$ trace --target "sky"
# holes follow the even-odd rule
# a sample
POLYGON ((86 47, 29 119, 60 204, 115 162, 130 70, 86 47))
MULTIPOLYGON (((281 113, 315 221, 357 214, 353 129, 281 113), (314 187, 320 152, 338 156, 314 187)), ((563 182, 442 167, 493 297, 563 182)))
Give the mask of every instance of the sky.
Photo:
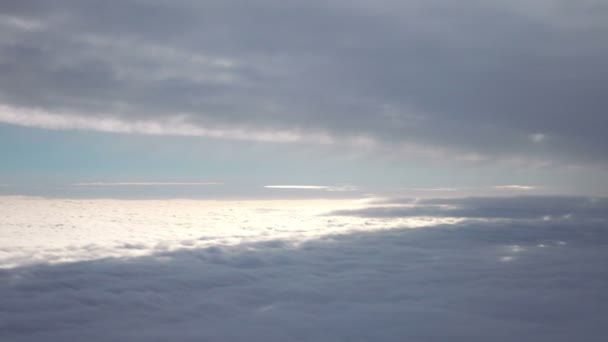
POLYGON ((516 192, 605 195, 608 191, 605 179, 608 153, 606 84, 608 80, 608 4, 602 0, 568 1, 543 0, 489 1, 320 1, 292 2, 266 1, 124 1, 109 7, 105 1, 9 1, 0 3, 0 193, 74 197, 78 196, 227 197, 338 196, 399 192, 423 196, 428 192, 437 195, 516 192), (313 186, 317 188, 267 188, 273 185, 313 186))
POLYGON ((304 1, 180 0, 168 1, 0 0, 0 298, 0 341, 423 341, 604 341, 608 333, 608 278, 605 271, 608 259, 608 2, 604 0, 314 0, 304 1))

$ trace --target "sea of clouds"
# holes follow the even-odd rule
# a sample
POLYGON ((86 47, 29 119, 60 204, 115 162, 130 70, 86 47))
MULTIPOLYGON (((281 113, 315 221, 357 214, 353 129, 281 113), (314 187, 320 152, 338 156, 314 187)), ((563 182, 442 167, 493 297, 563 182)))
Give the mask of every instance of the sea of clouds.
POLYGON ((0 341, 484 341, 604 341, 608 331, 608 200, 573 197, 532 197, 354 201, 341 200, 271 201, 106 200, 68 200, 16 197, 0 198, 0 341))

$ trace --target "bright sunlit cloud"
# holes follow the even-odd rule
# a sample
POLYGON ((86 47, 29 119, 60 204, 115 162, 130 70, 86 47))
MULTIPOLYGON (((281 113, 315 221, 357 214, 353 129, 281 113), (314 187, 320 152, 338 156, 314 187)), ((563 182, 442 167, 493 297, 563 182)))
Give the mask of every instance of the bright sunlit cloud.
POLYGON ((492 187, 495 189, 502 190, 523 190, 525 191, 534 190, 538 188, 533 186, 519 185, 500 185, 492 187))
POLYGON ((271 189, 281 189, 304 190, 315 190, 336 191, 357 191, 358 187, 350 185, 323 186, 319 185, 265 185, 264 188, 271 189))
POLYGON ((332 234, 347 234, 359 231, 373 231, 401 227, 415 228, 461 221, 451 218, 408 218, 374 219, 343 216, 327 217, 328 212, 345 209, 360 208, 366 204, 355 200, 258 200, 236 201, 201 200, 117 200, 103 199, 71 200, 0 196, 0 206, 3 210, 0 234, 0 268, 36 263, 55 263, 111 257, 132 257, 150 254, 162 250, 171 250, 183 248, 200 248, 215 245, 232 245, 242 243, 275 239, 285 239, 295 243, 332 234))

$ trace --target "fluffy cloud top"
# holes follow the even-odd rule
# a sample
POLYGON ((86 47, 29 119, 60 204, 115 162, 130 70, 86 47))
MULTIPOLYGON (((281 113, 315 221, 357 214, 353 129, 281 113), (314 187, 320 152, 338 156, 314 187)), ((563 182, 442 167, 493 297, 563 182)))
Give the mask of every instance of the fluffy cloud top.
MULTIPOLYGON (((608 279, 605 275, 607 234, 606 222, 576 217, 570 220, 507 220, 465 221, 408 230, 406 221, 387 219, 375 227, 373 218, 358 220, 351 217, 318 215, 330 208, 330 202, 302 202, 280 210, 270 202, 218 203, 194 201, 158 202, 161 208, 180 208, 173 219, 149 201, 71 201, 24 199, 36 213, 59 220, 62 208, 73 206, 92 209, 82 214, 98 218, 62 230, 114 231, 125 230, 121 237, 125 249, 146 249, 148 245, 133 243, 152 232, 159 245, 151 254, 54 263, 23 264, 0 271, 0 338, 12 341, 60 341, 85 339, 89 341, 198 341, 202 340, 243 341, 514 341, 604 341, 606 334, 608 279), (217 213, 200 227, 179 228, 178 222, 200 224, 197 214, 202 209, 217 213), (160 231, 161 227, 182 234, 183 248, 169 248, 172 234, 160 231), (212 244, 196 245, 197 241, 209 239, 214 234, 235 239, 241 243, 211 238, 212 244), (145 211, 165 220, 164 224, 154 228, 153 217, 132 216, 145 211), (205 230, 221 217, 229 230, 205 230), (300 239, 312 230, 315 238, 300 239), (286 222, 305 224, 280 226, 286 222)), ((548 203, 563 202, 574 211, 589 204, 589 199, 511 198, 539 212, 545 210, 548 203)), ((74 239, 72 248, 85 252, 110 241, 87 233, 83 239, 74 239)), ((64 222, 77 223, 78 217, 64 217, 64 222)), ((456 200, 437 200, 436 204, 449 205, 456 200)), ((16 252, 6 249, 9 240, 4 240, 4 253, 16 252)), ((467 199, 470 206, 484 201, 467 199)), ((39 230, 51 237, 53 231, 39 230)), ((35 214, 30 220, 41 223, 35 214)))

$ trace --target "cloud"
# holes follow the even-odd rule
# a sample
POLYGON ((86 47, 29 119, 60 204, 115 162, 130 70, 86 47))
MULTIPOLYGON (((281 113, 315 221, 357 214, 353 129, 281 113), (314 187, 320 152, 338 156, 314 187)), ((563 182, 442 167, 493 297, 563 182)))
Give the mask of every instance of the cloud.
POLYGON ((328 186, 324 186, 306 185, 266 185, 265 188, 278 189, 299 189, 310 190, 308 189, 317 190, 325 190, 329 187, 328 186))
MULTIPOLYGON (((49 199, 33 197, 0 196, 0 206, 6 210, 1 223, 6 228, 0 235, 0 269, 36 263, 57 263, 105 258, 110 257, 125 258, 152 254, 160 250, 207 247, 211 245, 233 245, 243 242, 257 242, 272 239, 285 239, 296 243, 326 235, 388 229, 386 220, 351 217, 329 218, 323 215, 329 211, 361 206, 353 200, 291 200, 283 198, 279 200, 249 200, 237 201, 174 199, 119 200, 115 199, 49 199)), ((416 228, 439 224, 449 224, 457 221, 450 219, 396 219, 391 221, 395 226, 416 228)))
POLYGON ((465 190, 470 189, 472 188, 462 187, 452 187, 450 188, 445 187, 441 188, 405 188, 402 190, 422 191, 438 192, 442 192, 446 191, 447 192, 465 190))
POLYGON ((15 29, 22 31, 39 31, 43 29, 43 25, 39 22, 34 20, 24 18, 2 15, 0 15, 0 25, 7 26, 10 28, 15 29))
POLYGON ((533 186, 517 185, 501 185, 499 186, 493 186, 494 189, 503 190, 525 190, 523 191, 534 190, 538 188, 533 186))
POLYGON ((518 197, 480 197, 458 198, 434 198, 413 200, 408 198, 404 199, 394 199, 384 200, 371 207, 351 210, 341 210, 331 213, 335 215, 341 215, 365 217, 383 217, 387 218, 396 217, 416 217, 420 216, 494 219, 557 220, 571 220, 575 218, 582 220, 603 220, 608 219, 608 199, 603 198, 570 197, 560 196, 522 196, 518 197))
POLYGON ((536 143, 540 143, 546 140, 547 137, 543 134, 539 133, 535 133, 535 134, 530 135, 530 139, 534 142, 536 143))
MULTIPOLYGON (((169 209, 164 201, 79 201, 23 199, 12 204, 33 207, 32 217, 16 216, 44 225, 35 215, 73 220, 72 216, 61 215, 68 208, 80 207, 79 215, 98 215, 89 224, 92 231, 111 233, 118 227, 146 233, 120 235, 124 253, 146 250, 150 245, 136 241, 143 235, 156 235, 157 248, 151 254, 100 258, 51 264, 42 257, 38 263, 0 270, 0 339, 14 341, 60 341, 84 339, 94 342, 123 340, 222 341, 330 341, 347 340, 512 341, 514 336, 523 341, 548 342, 572 341, 583 336, 586 342, 603 341, 606 335, 606 306, 605 247, 608 242, 605 221, 534 221, 466 222, 415 229, 393 228, 394 221, 385 221, 383 229, 350 231, 303 240, 278 235, 264 240, 250 240, 245 233, 264 228, 264 233, 288 229, 296 221, 273 220, 274 215, 287 215, 305 221, 296 227, 299 235, 329 226, 328 217, 315 215, 329 203, 318 203, 312 212, 302 206, 284 208, 282 212, 257 210, 257 219, 250 208, 269 209, 265 203, 226 203, 216 208, 220 219, 235 230, 212 229, 202 232, 209 220, 202 224, 196 214, 213 203, 179 201, 169 209), (150 229, 165 208, 196 227, 180 249, 166 248, 172 244, 160 229, 150 229), (234 240, 232 244, 213 239, 209 245, 187 244, 207 237, 211 231, 234 240), (238 218, 259 221, 261 225, 247 229, 238 218), (99 221, 104 214, 120 222, 99 221), (136 219, 144 211, 157 214, 136 219)), ((98 245, 71 245, 70 250, 101 255, 99 248, 104 234, 84 237, 98 241, 98 245)), ((551 199, 517 198, 522 206, 544 207, 551 199)), ((557 198, 550 202, 573 206, 572 211, 587 201, 557 198)), ((50 236, 32 252, 51 248, 50 236)), ((2 246, 2 255, 17 252, 2 246)), ((27 228, 13 231, 16 237, 27 228)), ((73 230, 90 229, 85 224, 73 230)), ((48 228, 36 233, 50 234, 48 228)), ((437 203, 452 203, 440 198, 437 203)), ((463 199, 464 203, 482 200, 463 199)))
POLYGON ((404 188, 398 189, 405 192, 418 194, 422 196, 430 194, 431 196, 440 197, 444 194, 446 195, 451 194, 461 196, 473 196, 477 194, 486 195, 495 195, 500 193, 495 190, 502 192, 507 191, 530 191, 541 190, 542 187, 525 185, 496 185, 490 186, 444 187, 418 187, 404 188))
POLYGON ((607 77, 608 49, 603 41, 608 32, 606 3, 595 1, 571 3, 545 0, 519 1, 460 2, 415 0, 403 2, 389 0, 370 3, 339 1, 311 1, 301 5, 272 0, 259 4, 220 1, 163 3, 123 2, 119 10, 99 3, 56 2, 52 6, 38 1, 19 5, 2 4, 0 44, 0 103, 2 107, 0 122, 52 129, 82 129, 108 132, 204 136, 217 138, 275 142, 328 143, 345 140, 353 150, 365 145, 396 156, 403 152, 398 146, 412 146, 443 153, 421 155, 439 160, 448 154, 467 161, 514 160, 531 163, 605 164, 607 140, 603 130, 606 102, 603 90, 607 77))
POLYGON ((86 187, 93 186, 199 186, 218 185, 222 185, 225 183, 217 182, 86 182, 84 183, 75 183, 70 186, 86 187))
POLYGON ((354 191, 358 189, 356 186, 348 185, 321 186, 319 185, 265 185, 264 188, 273 189, 280 189, 303 190, 315 190, 336 191, 354 191))
POLYGON ((57 130, 91 130, 112 133, 130 133, 150 135, 193 136, 235 140, 246 140, 266 142, 289 143, 307 141, 322 144, 332 144, 332 138, 321 133, 317 134, 311 132, 304 134, 293 131, 264 130, 258 131, 241 128, 208 128, 187 123, 183 114, 158 120, 146 120, 130 121, 110 116, 91 117, 79 115, 60 114, 52 113, 40 110, 15 108, 0 105, 0 122, 30 127, 34 127, 57 130))

